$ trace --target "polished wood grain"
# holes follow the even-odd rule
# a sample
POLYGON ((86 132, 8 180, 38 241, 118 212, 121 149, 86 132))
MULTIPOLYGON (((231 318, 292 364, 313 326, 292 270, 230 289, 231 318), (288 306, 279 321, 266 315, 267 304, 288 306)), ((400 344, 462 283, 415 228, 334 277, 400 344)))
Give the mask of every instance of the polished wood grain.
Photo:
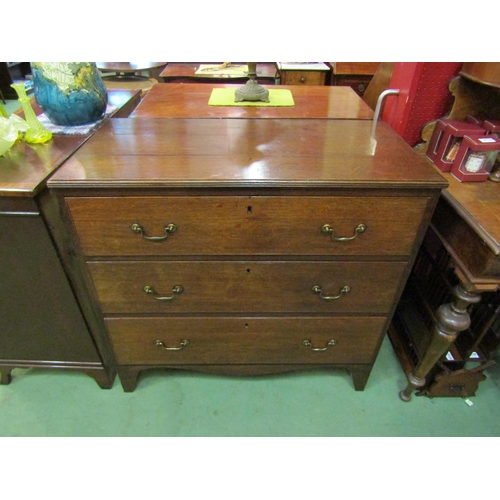
POLYGON ((468 78, 469 79, 485 85, 490 85, 494 87, 500 88, 500 62, 464 62, 460 74, 468 78))
POLYGON ((328 70, 321 71, 317 71, 285 70, 281 69, 280 72, 281 83, 285 85, 316 86, 320 86, 325 85, 327 77, 328 70))
POLYGON ((500 256, 500 192, 498 183, 489 181, 478 183, 462 183, 448 173, 443 173, 443 175, 449 183, 447 190, 443 194, 447 200, 472 228, 480 238, 495 256, 500 256))
POLYGON ((129 256, 140 255, 159 256, 200 255, 306 255, 326 256, 337 255, 408 256, 411 252, 414 235, 421 223, 422 214, 430 201, 429 197, 377 197, 373 196, 353 197, 290 196, 286 198, 279 196, 164 196, 160 197, 126 196, 122 197, 67 197, 72 220, 78 233, 83 252, 88 256, 129 256), (141 224, 145 237, 166 237, 161 241, 151 241, 132 231, 132 224, 141 224), (166 235, 165 228, 169 224, 176 224, 176 232, 166 235), (333 236, 321 230, 326 223, 334 230, 333 236), (367 229, 362 233, 356 233, 356 229, 362 223, 367 229), (354 237, 352 241, 337 241, 333 239, 354 237), (208 215, 200 218, 200 213, 208 215))
POLYGON ((398 186, 415 189, 440 188, 448 185, 440 174, 426 159, 415 154, 409 146, 384 123, 379 124, 375 137, 370 136, 371 122, 360 120, 180 120, 134 118, 111 120, 75 154, 50 178, 49 187, 142 187, 146 188, 201 187, 299 187, 320 188, 379 187, 385 184, 393 189, 398 186))
POLYGON ((377 70, 381 62, 332 62, 329 64, 333 67, 333 71, 335 75, 369 75, 373 76, 377 70))
POLYGON ((402 272, 406 266, 406 262, 345 262, 259 261, 241 259, 237 261, 213 260, 161 262, 130 261, 124 262, 89 262, 88 266, 104 313, 121 313, 125 314, 144 313, 262 313, 358 313, 387 314, 394 300, 394 294, 402 272), (346 285, 352 290, 336 300, 326 300, 312 290, 316 285, 321 287, 323 296, 338 296, 346 285), (170 300, 157 300, 153 295, 144 292, 144 286, 150 286, 158 296, 175 297, 170 300), (173 294, 172 289, 179 284, 184 289, 180 294, 173 294))
MULTIPOLYGON (((37 195, 45 186, 50 175, 88 139, 91 134, 83 135, 54 135, 53 138, 45 144, 28 144, 24 141, 18 141, 9 151, 6 155, 0 157, 0 197, 32 197, 37 195)), ((137 105, 140 99, 140 92, 130 90, 114 90, 108 92, 108 99, 111 104, 116 105, 117 109, 113 116, 120 117, 128 116, 133 108, 137 105)), ((36 113, 40 114, 42 110, 33 98, 31 102, 36 113)))
POLYGON ((87 288, 119 354, 118 372, 125 392, 134 390, 140 370, 159 367, 244 375, 270 373, 323 366, 343 367, 351 371, 354 388, 363 391, 395 306, 445 180, 436 169, 416 153, 383 122, 371 137, 371 121, 359 119, 244 119, 167 118, 161 117, 114 119, 89 140, 49 181, 50 191, 57 196, 87 288), (343 237, 351 234, 361 215, 368 217, 367 231, 352 241, 352 248, 335 245, 321 230, 321 224, 338 225, 343 237), (170 351, 164 358, 149 349, 156 339, 174 348, 181 340, 176 334, 189 332, 194 344, 175 352, 186 358, 184 363, 170 351), (147 234, 157 235, 170 222, 179 228, 154 249, 130 228, 132 223, 142 224, 147 234), (312 351, 303 345, 302 330, 319 349, 333 338, 339 341, 338 351, 312 351), (255 337, 237 334, 242 321, 255 331, 255 337), (144 286, 150 286, 158 296, 144 292, 144 286), (373 246, 363 242, 361 236, 370 236, 373 246), (352 288, 347 294, 339 293, 346 285, 352 288), (206 349, 187 350, 202 343, 206 349), (177 245, 171 254, 168 244, 177 245))
POLYGON ((295 118, 355 119, 372 120, 373 112, 363 100, 349 87, 312 86, 302 85, 281 85, 275 89, 287 89, 291 91, 295 106, 277 107, 235 106, 208 106, 210 96, 214 88, 226 88, 237 89, 237 85, 211 84, 192 84, 188 86, 181 84, 157 84, 148 93, 132 114, 132 117, 151 118, 280 118, 284 119, 295 118))
POLYGON ((383 333, 383 317, 325 317, 305 318, 300 316, 275 318, 255 317, 238 317, 216 318, 208 316, 188 318, 108 318, 106 322, 119 363, 127 365, 149 364, 258 364, 265 358, 269 363, 292 364, 308 363, 312 364, 333 363, 371 363, 375 349, 383 333), (176 347, 186 338, 190 343, 180 351, 168 351, 154 344, 156 340, 161 340, 167 347, 176 347), (302 343, 309 339, 314 348, 325 348, 332 339, 337 343, 323 351, 313 351, 302 343))
MULTIPOLYGON (((329 63, 332 68, 331 79, 331 84, 338 86, 349 86, 359 95, 365 100, 365 92, 369 86, 381 63, 375 62, 333 62, 329 63)), ((375 110, 375 105, 370 107, 375 110)))

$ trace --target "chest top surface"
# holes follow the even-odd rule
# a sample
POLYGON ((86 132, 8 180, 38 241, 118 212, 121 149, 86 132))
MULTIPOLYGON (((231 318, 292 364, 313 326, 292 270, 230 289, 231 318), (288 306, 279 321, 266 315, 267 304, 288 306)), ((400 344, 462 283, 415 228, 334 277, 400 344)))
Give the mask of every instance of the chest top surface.
POLYGON ((374 187, 444 188, 447 183, 437 170, 427 161, 419 156, 395 133, 384 122, 378 125, 375 137, 370 136, 371 122, 359 120, 261 120, 153 119, 128 118, 109 121, 60 168, 49 181, 48 185, 53 188, 108 187, 325 187, 374 187))
POLYGON ((304 118, 315 119, 319 118, 328 119, 362 119, 371 120, 374 115, 372 110, 350 87, 340 86, 300 85, 284 85, 268 87, 275 90, 287 90, 291 92, 294 106, 214 106, 208 105, 213 89, 237 89, 242 85, 213 84, 209 85, 193 83, 189 85, 170 83, 156 85, 148 92, 131 116, 154 118, 247 118, 268 119, 272 118, 291 119, 304 118))

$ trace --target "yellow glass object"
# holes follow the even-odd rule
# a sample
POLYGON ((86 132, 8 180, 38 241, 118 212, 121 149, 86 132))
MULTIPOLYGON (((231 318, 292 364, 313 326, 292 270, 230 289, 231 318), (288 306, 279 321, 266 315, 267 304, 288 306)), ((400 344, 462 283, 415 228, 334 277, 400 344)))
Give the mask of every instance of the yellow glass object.
POLYGON ((14 144, 18 139, 22 137, 23 133, 27 131, 28 127, 28 123, 15 114, 14 114, 7 118, 0 116, 0 156, 3 156, 14 144))
POLYGON ((10 85, 17 93, 19 102, 20 102, 27 122, 29 127, 24 138, 27 143, 44 143, 48 141, 52 138, 52 133, 42 125, 36 116, 28 97, 23 83, 18 83, 10 85))
POLYGON ((8 118, 8 115, 6 111, 5 110, 5 109, 1 103, 0 104, 0 117, 3 117, 8 118))

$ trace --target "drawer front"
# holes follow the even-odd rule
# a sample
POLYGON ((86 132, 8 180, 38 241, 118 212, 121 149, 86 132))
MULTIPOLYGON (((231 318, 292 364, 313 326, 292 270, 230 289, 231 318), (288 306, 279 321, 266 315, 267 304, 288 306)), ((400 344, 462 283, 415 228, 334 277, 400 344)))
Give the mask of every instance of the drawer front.
POLYGON ((357 313, 361 312, 386 314, 392 305, 397 287, 406 264, 401 262, 329 262, 197 261, 191 262, 179 261, 153 262, 132 261, 128 262, 89 262, 88 264, 104 313, 183 313, 272 312, 337 313, 342 312, 357 313))
POLYGON ((385 317, 288 318, 222 318, 198 317, 194 318, 153 318, 105 319, 118 364, 235 364, 256 363, 269 364, 276 363, 287 364, 302 363, 306 364, 337 363, 373 363, 383 333, 385 317))
POLYGON ((291 71, 281 71, 281 83, 285 85, 325 85, 326 77, 327 73, 324 71, 303 71, 293 70, 291 71))
POLYGON ((207 196, 203 197, 174 197, 68 198, 67 202, 84 252, 88 256, 268 255, 409 255, 429 198, 409 197, 249 197, 207 196), (363 224, 367 230, 358 229, 363 224))

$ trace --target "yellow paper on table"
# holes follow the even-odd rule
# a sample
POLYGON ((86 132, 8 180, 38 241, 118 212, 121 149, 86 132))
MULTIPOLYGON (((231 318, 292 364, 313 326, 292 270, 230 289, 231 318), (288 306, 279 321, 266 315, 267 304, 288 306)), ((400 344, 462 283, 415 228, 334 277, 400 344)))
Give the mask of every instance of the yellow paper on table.
POLYGON ((231 65, 224 67, 222 65, 212 64, 201 64, 197 71, 194 73, 197 75, 204 75, 211 76, 215 75, 240 76, 247 76, 248 72, 248 65, 231 65))
POLYGON ((235 89, 229 88, 214 88, 212 91, 208 104, 212 106, 265 106, 270 107, 289 106, 293 106, 295 105, 291 91, 287 89, 268 89, 269 93, 269 103, 258 101, 249 101, 235 102, 235 89))

